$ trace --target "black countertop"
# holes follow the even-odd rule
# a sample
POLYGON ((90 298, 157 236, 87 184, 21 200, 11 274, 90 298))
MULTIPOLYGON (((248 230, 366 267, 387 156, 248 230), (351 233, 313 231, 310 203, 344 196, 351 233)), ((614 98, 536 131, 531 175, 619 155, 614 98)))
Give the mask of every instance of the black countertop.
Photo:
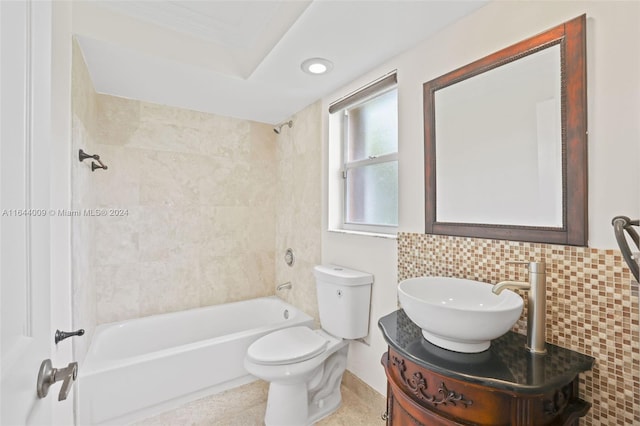
POLYGON ((388 344, 407 359, 429 370, 452 378, 500 389, 521 393, 537 393, 549 391, 569 383, 580 373, 592 369, 594 362, 594 358, 547 343, 547 355, 533 355, 525 349, 526 337, 516 333, 510 332, 492 341, 489 349, 483 352, 474 354, 461 353, 443 349, 430 343, 422 336, 420 328, 411 321, 401 309, 381 318, 378 324, 388 344))

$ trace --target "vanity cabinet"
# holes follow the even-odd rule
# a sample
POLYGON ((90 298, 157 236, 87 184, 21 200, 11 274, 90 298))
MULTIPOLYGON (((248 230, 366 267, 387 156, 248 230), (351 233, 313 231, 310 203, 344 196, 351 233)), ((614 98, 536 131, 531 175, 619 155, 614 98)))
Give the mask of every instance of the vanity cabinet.
POLYGON ((510 426, 529 425, 577 425, 580 418, 588 412, 590 404, 580 399, 578 393, 578 377, 580 372, 589 370, 593 365, 593 358, 549 344, 547 356, 532 355, 524 347, 525 337, 511 332, 494 341, 489 350, 479 354, 465 354, 448 351, 431 344, 423 338, 418 327, 400 310, 382 318, 379 324, 390 347, 381 359, 387 375, 387 426, 500 425, 510 426))

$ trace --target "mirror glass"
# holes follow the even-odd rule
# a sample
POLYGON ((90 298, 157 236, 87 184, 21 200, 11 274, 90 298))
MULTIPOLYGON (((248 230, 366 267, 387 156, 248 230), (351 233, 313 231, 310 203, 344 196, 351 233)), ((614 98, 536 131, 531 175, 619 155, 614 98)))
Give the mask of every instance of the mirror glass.
POLYGON ((435 123, 437 160, 436 177, 436 219, 440 222, 475 223, 531 226, 562 227, 562 167, 560 46, 555 45, 435 92, 435 123))
POLYGON ((437 78, 424 84, 425 190, 425 233, 586 246, 588 222, 587 199, 586 25, 586 16, 582 15, 540 34, 515 44, 437 78))

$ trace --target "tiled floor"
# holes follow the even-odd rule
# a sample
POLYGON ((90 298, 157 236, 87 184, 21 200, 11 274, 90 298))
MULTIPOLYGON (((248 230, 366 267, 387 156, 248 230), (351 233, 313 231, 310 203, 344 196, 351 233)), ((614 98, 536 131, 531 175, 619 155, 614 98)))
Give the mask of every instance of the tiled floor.
MULTIPOLYGON (((173 411, 149 418, 135 424, 135 426, 171 426, 175 425, 210 426, 262 426, 268 391, 268 384, 262 381, 257 381, 216 395, 192 402, 173 411)), ((368 426, 385 425, 380 416, 385 409, 383 398, 378 398, 374 401, 364 401, 351 390, 342 385, 342 405, 334 414, 317 423, 318 426, 368 426)))

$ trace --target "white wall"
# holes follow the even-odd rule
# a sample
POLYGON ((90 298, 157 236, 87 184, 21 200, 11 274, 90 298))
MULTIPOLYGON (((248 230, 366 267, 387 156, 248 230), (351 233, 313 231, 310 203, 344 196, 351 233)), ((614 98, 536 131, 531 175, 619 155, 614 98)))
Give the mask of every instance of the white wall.
MULTIPOLYGON (((398 69, 399 133, 400 230, 406 232, 424 232, 423 121, 422 84, 443 74, 582 14, 587 13, 587 56, 589 143, 589 246, 599 248, 617 248, 610 221, 614 216, 622 214, 635 218, 640 217, 640 178, 638 164, 640 156, 640 76, 640 2, 564 2, 494 1, 410 50, 375 69, 324 99, 322 108, 325 113, 329 103, 392 70, 398 69)), ((395 240, 324 232, 322 236, 322 260, 370 272, 375 275, 372 304, 371 347, 355 342, 351 349, 348 369, 381 393, 385 392, 385 376, 379 360, 386 347, 377 326, 378 318, 396 309, 397 262, 395 240)), ((327 119, 324 112, 324 158, 323 229, 327 229, 327 191, 326 187, 327 119)))
MULTIPOLYGON (((51 78, 52 116, 50 204, 53 209, 69 209, 71 205, 71 162, 73 158, 71 152, 71 4, 67 2, 53 2, 52 7, 52 71, 51 78)), ((70 218, 52 217, 50 230, 51 236, 51 320, 52 328, 68 331, 72 330, 71 277, 71 227, 70 218)), ((53 366, 63 366, 74 360, 72 348, 81 338, 76 337, 59 343, 52 354, 53 366)), ((73 404, 66 403, 53 403, 52 424, 73 424, 73 405, 77 397, 77 392, 73 392, 73 404)))

